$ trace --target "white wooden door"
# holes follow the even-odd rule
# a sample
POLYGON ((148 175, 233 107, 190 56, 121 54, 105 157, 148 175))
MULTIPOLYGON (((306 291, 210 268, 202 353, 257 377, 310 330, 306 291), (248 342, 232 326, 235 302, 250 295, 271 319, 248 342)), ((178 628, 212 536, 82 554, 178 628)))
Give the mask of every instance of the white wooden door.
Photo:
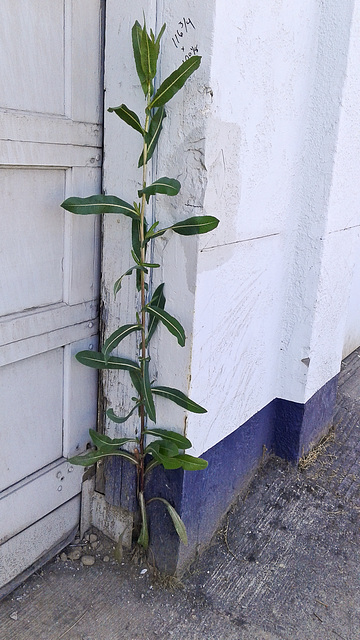
POLYGON ((59 205, 69 195, 86 196, 101 190, 102 102, 102 0, 0 0, 0 173, 1 193, 0 218, 0 595, 61 547, 73 534, 79 520, 82 469, 69 465, 65 458, 86 446, 89 428, 96 425, 97 380, 93 371, 78 364, 73 355, 80 349, 96 347, 98 304, 99 221, 92 217, 79 219, 63 211, 59 205))

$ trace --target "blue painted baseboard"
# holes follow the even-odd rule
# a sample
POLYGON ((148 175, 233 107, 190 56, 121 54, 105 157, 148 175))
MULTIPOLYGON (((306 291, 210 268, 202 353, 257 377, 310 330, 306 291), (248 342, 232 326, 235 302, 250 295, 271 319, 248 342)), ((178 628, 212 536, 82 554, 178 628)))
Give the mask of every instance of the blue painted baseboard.
POLYGON ((178 538, 173 529, 170 518, 162 504, 153 502, 149 508, 149 512, 151 547, 159 569, 171 575, 195 556, 198 548, 209 541, 223 515, 242 487, 247 477, 256 468, 263 453, 264 444, 269 451, 272 447, 273 435, 274 404, 270 403, 238 429, 206 452, 203 456, 209 463, 206 470, 197 472, 181 471, 165 471, 160 467, 156 468, 147 487, 147 496, 160 495, 171 502, 181 516, 186 526, 189 544, 180 546, 178 538))
POLYGON ((187 528, 189 543, 187 547, 180 543, 164 506, 159 503, 151 503, 149 510, 151 548, 158 567, 162 571, 170 574, 181 571, 196 555, 199 550, 209 542, 219 523, 233 501, 249 479, 261 460, 264 448, 282 457, 295 462, 319 439, 330 426, 336 399, 337 375, 314 395, 305 405, 280 399, 275 399, 228 436, 202 455, 209 463, 207 470, 201 472, 165 471, 160 468, 156 469, 147 488, 148 496, 160 495, 170 501, 180 514, 187 528))
POLYGON ((303 453, 308 452, 327 430, 331 422, 334 410, 337 390, 338 376, 336 376, 329 381, 304 404, 297 403, 277 398, 275 402, 275 411, 276 417, 274 433, 274 450, 275 454, 288 460, 298 462, 303 453))

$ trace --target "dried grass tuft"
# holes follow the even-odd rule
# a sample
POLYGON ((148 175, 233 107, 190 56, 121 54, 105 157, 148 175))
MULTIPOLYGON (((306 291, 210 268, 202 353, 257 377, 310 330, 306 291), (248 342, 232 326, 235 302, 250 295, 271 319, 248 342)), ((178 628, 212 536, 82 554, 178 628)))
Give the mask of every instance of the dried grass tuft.
MULTIPOLYGON (((335 440, 335 429, 333 426, 326 435, 322 437, 320 441, 310 452, 305 455, 299 460, 298 467, 301 471, 305 470, 317 462, 319 457, 325 454, 327 449, 335 440)), ((335 455, 330 457, 336 457, 335 455)))

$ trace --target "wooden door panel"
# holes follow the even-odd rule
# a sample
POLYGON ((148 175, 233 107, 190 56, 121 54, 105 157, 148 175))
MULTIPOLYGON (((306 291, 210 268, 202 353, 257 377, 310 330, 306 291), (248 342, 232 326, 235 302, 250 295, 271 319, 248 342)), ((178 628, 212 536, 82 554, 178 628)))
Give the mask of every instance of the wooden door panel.
POLYGON ((63 349, 61 348, 34 356, 0 368, 0 405, 3 418, 1 444, 0 491, 13 484, 62 456, 63 379, 63 349))
POLYGON ((101 43, 103 38, 102 31, 103 27, 101 9, 102 2, 98 0, 79 0, 72 2, 72 6, 65 9, 66 28, 67 38, 71 38, 71 55, 69 46, 66 50, 67 60, 71 59, 71 72, 68 76, 69 90, 71 94, 71 116, 74 121, 94 123, 102 121, 103 103, 98 99, 99 77, 99 64, 98 47, 93 43, 101 43), (80 33, 87 35, 81 37, 80 33))
POLYGON ((60 215, 58 203, 60 202, 65 190, 65 170, 50 170, 39 168, 3 168, 0 172, 0 183, 3 205, 0 240, 0 270, 3 275, 0 281, 0 312, 1 316, 31 308, 53 304, 63 299, 63 286, 64 228, 65 224, 64 217, 60 215))
POLYGON ((64 0, 52 0, 48 2, 41 0, 2 0, 1 6, 0 34, 2 69, 0 84, 1 106, 12 109, 61 115, 65 114, 65 101, 64 0), (52 82, 54 77, 58 78, 57 83, 52 82))
POLYGON ((98 321, 89 321, 90 328, 95 333, 80 341, 72 343, 64 347, 64 404, 63 427, 63 443, 62 456, 67 457, 82 452, 90 442, 89 429, 95 428, 97 421, 97 383, 98 379, 97 372, 80 364, 75 358, 76 352, 87 349, 97 350, 98 342, 98 321))

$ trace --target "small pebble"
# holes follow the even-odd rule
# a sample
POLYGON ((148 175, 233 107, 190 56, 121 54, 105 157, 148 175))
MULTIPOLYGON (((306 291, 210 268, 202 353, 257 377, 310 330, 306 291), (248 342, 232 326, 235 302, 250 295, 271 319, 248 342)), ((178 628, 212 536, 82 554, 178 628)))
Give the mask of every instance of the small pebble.
POLYGON ((110 561, 110 557, 107 555, 106 554, 103 558, 103 562, 108 563, 110 561))
POLYGON ((10 617, 11 619, 16 621, 18 619, 18 615, 16 611, 12 613, 11 612, 10 617))
POLYGON ((84 539, 84 541, 88 542, 90 540, 90 536, 89 534, 85 534, 84 539))
POLYGON ((90 543, 96 542, 98 538, 98 536, 97 535, 92 533, 91 535, 90 533, 89 539, 90 543))
POLYGON ((68 558, 73 561, 75 560, 79 560, 81 556, 81 550, 79 549, 75 549, 71 551, 70 551, 68 555, 68 558))
POLYGON ((147 569, 145 568, 140 571, 140 575, 145 575, 143 574, 147 573, 147 569))
POLYGON ((60 560, 64 562, 67 561, 68 558, 66 553, 64 551, 62 554, 61 552, 60 559, 60 560))
POLYGON ((99 541, 92 541, 90 545, 92 549, 96 549, 99 545, 99 541))
POLYGON ((95 557, 93 556, 85 555, 81 557, 81 563, 85 566, 92 566, 95 562, 95 557))

